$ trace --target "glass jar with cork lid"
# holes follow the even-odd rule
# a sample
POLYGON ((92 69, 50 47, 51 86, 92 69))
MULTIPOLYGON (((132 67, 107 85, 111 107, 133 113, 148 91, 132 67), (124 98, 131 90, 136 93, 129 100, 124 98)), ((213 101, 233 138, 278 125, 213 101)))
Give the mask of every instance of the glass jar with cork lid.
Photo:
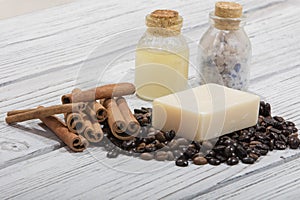
POLYGON ((215 6, 215 12, 211 12, 209 16, 211 25, 202 37, 199 43, 198 50, 198 61, 201 77, 201 83, 215 83, 239 90, 247 90, 249 84, 250 70, 250 63, 252 52, 250 41, 244 30, 244 27, 246 18, 242 13, 242 7, 240 4, 232 2, 217 2, 215 6))
POLYGON ((189 56, 189 49, 186 41, 184 37, 181 33, 181 31, 183 20, 177 11, 169 10, 157 10, 146 16, 146 21, 147 29, 146 31, 137 44, 136 53, 135 83, 137 91, 137 94, 141 99, 150 100, 186 89, 187 87, 188 74, 189 56))

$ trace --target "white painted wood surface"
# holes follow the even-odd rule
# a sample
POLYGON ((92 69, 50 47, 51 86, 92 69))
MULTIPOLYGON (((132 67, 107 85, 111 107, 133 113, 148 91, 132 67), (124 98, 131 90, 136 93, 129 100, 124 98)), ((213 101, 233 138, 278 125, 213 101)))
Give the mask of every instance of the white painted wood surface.
MULTIPOLYGON (((258 190, 257 195, 263 195, 265 184, 274 180, 272 176, 256 183, 255 176, 272 174, 277 169, 279 178, 289 181, 284 178, 287 171, 283 170, 285 165, 289 166, 297 163, 300 151, 291 150, 272 152, 253 165, 240 164, 233 167, 222 165, 217 167, 209 166, 200 167, 191 165, 187 168, 178 168, 171 162, 143 161, 122 156, 112 160, 106 158, 103 149, 93 148, 83 153, 70 153, 51 132, 47 131, 38 125, 38 119, 11 127, 4 123, 5 111, 44 105, 60 104, 60 95, 71 91, 76 85, 86 88, 99 84, 98 78, 109 59, 118 57, 127 52, 121 59, 116 60, 110 68, 105 71, 101 83, 123 80, 132 81, 132 73, 134 68, 133 51, 137 40, 143 32, 145 15, 156 8, 169 8, 178 10, 184 17, 184 33, 189 39, 193 59, 196 51, 197 42, 208 25, 208 12, 213 9, 214 1, 141 1, 128 3, 127 1, 101 1, 91 0, 77 2, 5 20, 0 21, 0 156, 0 199, 14 198, 19 199, 55 199, 59 198, 92 199, 165 198, 171 199, 186 198, 213 198, 224 195, 232 197, 248 197, 253 191, 258 190), (93 69, 92 73, 87 72, 86 68, 93 69), (244 185, 249 186, 249 190, 242 187, 244 185)), ((274 113, 300 124, 300 102, 299 98, 300 84, 300 21, 297 15, 300 10, 297 1, 271 0, 264 1, 252 0, 238 1, 243 4, 249 16, 249 22, 246 28, 253 46, 253 60, 250 90, 260 95, 273 106, 274 113)), ((150 104, 130 96, 129 103, 132 108, 150 104)), ((274 190, 268 190, 270 196, 289 197, 277 186, 274 190)), ((192 85, 196 84, 195 77, 191 75, 190 80, 192 85)), ((293 196, 300 193, 296 190, 289 194, 293 196)))

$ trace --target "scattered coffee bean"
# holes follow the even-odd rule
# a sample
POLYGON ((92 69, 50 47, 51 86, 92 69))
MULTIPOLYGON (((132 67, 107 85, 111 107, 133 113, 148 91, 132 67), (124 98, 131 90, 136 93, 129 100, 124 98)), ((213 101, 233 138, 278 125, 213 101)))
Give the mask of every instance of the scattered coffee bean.
POLYGON ((288 143, 291 149, 295 149, 299 148, 300 141, 298 137, 291 137, 288 139, 288 143))
POLYGON ((249 157, 250 157, 254 159, 256 161, 259 157, 257 154, 251 153, 250 152, 249 157))
POLYGON ((228 157, 227 164, 230 165, 235 165, 239 163, 239 159, 236 157, 230 157, 229 159, 228 157))
POLYGON ((180 156, 176 161, 176 165, 181 167, 185 167, 188 166, 188 161, 184 156, 180 156))
POLYGON ((244 157, 242 160, 243 163, 248 164, 253 164, 255 161, 255 159, 251 157, 244 157))
POLYGON ((214 165, 220 165, 221 163, 221 161, 215 158, 209 158, 208 161, 209 164, 214 165))
POLYGON ((156 133, 155 137, 158 141, 163 142, 167 141, 166 140, 166 139, 163 132, 162 131, 158 131, 160 132, 156 133))
POLYGON ((195 157, 194 156, 193 162, 194 164, 199 165, 204 165, 208 163, 207 159, 203 157, 199 156, 195 157))

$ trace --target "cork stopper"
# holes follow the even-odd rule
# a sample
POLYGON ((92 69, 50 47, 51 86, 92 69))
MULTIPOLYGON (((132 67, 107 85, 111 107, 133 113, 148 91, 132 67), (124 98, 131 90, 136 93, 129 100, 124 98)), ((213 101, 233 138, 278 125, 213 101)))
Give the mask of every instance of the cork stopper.
POLYGON ((146 25, 151 28, 159 28, 155 30, 156 34, 166 35, 171 34, 179 34, 181 30, 182 27, 183 19, 179 14, 177 11, 171 10, 155 10, 150 14, 146 16, 146 25))
POLYGON ((233 2, 217 2, 215 5, 215 14, 214 12, 215 17, 214 22, 215 20, 215 27, 221 30, 238 30, 240 25, 241 19, 243 15, 243 8, 240 4, 233 2))
POLYGON ((215 5, 215 15, 219 17, 226 18, 240 18, 242 16, 242 12, 243 8, 240 4, 233 2, 217 2, 215 5))
POLYGON ((178 13, 177 11, 171 10, 157 10, 153 11, 151 14, 150 13, 151 17, 156 18, 177 18, 179 14, 178 13))

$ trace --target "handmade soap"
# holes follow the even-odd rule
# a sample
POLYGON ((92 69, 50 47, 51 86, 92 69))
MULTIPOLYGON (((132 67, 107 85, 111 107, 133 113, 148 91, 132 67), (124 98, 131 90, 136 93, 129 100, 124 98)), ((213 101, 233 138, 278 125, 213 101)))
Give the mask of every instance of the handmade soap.
POLYGON ((180 135, 188 139, 200 141, 218 137, 225 134, 245 128, 255 125, 257 123, 259 108, 260 98, 256 95, 214 84, 207 84, 201 86, 173 94, 158 98, 153 101, 153 107, 152 122, 154 127, 165 131, 174 130, 180 135))

